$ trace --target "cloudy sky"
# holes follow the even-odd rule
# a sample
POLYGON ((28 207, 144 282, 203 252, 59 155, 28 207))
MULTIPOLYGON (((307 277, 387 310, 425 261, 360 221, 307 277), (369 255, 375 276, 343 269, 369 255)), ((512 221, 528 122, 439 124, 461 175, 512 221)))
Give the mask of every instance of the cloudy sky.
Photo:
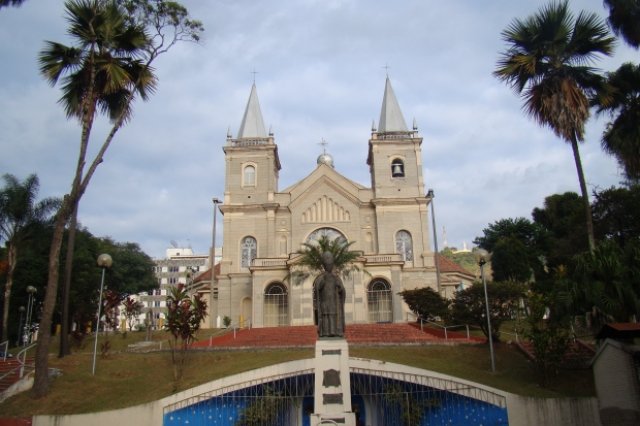
MULTIPOLYGON (((159 90, 147 103, 136 102, 134 119, 119 132, 81 203, 79 221, 96 235, 136 242, 152 257, 163 257, 172 240, 203 254, 210 248, 213 213, 211 197, 223 198, 225 162, 222 149, 228 129, 236 136, 254 77, 266 125, 273 128, 282 164, 279 188, 284 188, 310 174, 321 151, 320 140, 326 140, 338 172, 366 186, 371 186, 366 159, 372 121, 378 121, 387 71, 408 124, 415 120, 424 139, 422 147, 426 189, 434 188, 439 243, 454 246, 469 244, 489 224, 506 217, 530 216, 531 210, 553 193, 579 190, 571 149, 548 129, 542 129, 522 113, 519 97, 492 76, 498 54, 505 48, 499 34, 514 17, 527 17, 546 1, 519 0, 271 0, 183 0, 194 18, 202 20, 207 31, 201 44, 180 44, 156 62, 159 90)), ((58 103, 60 87, 50 87, 38 74, 37 55, 45 39, 68 43, 62 1, 27 0, 23 7, 0 9, 0 174, 12 173, 21 179, 36 172, 41 180, 40 196, 60 196, 69 190, 80 136, 78 122, 68 121, 58 103)), ((590 190, 616 185, 622 179, 615 162, 601 151, 599 140, 606 119, 591 120, 581 153, 590 190)), ((598 68, 614 71, 623 61, 637 60, 638 53, 619 43, 614 57, 597 62, 598 68)), ((573 11, 588 10, 606 16, 601 0, 572 0, 573 11)), ((108 126, 101 121, 94 131, 93 145, 101 144, 108 126)), ((219 214, 218 243, 222 234, 219 214)))

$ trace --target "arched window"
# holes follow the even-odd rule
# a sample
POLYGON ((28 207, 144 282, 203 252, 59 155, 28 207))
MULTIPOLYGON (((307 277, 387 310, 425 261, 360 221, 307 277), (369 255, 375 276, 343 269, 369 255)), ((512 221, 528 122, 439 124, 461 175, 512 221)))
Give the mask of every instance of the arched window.
POLYGON ((391 166, 391 171, 392 177, 405 177, 404 162, 400 159, 397 158, 392 161, 391 166))
POLYGON ((250 266, 253 259, 257 257, 257 244, 256 239, 250 236, 246 236, 248 237, 243 238, 241 245, 241 266, 246 268, 250 266))
POLYGON ((256 184, 256 169, 254 165, 246 165, 243 170, 243 186, 255 186, 256 184))
POLYGON ((287 289, 283 283, 272 283, 266 287, 264 295, 264 326, 281 326, 288 325, 288 294, 287 289))
POLYGON ((326 236, 331 240, 340 239, 343 241, 347 241, 344 235, 339 231, 333 228, 325 227, 317 229, 310 234, 307 238, 306 243, 312 243, 317 242, 321 237, 326 236))
POLYGON ((369 318, 369 322, 373 323, 388 322, 392 322, 392 297, 390 284, 385 279, 374 279, 369 285, 367 289, 367 298, 369 318))
POLYGON ((400 254, 404 261, 413 261, 413 255, 412 238, 410 233, 404 230, 402 230, 397 232, 396 237, 396 252, 400 254))

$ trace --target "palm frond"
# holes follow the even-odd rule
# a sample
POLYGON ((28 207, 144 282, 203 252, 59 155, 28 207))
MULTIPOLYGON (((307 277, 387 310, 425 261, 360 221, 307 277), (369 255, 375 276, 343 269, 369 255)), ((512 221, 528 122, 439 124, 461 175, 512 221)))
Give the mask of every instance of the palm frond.
POLYGON ((61 97, 59 101, 64 107, 68 117, 92 120, 96 111, 109 116, 113 122, 122 115, 126 120, 130 118, 132 113, 131 106, 135 93, 145 100, 155 91, 157 80, 152 68, 144 64, 139 58, 144 56, 150 41, 142 26, 133 24, 128 18, 124 9, 115 2, 99 0, 68 0, 66 4, 66 15, 69 22, 69 33, 76 43, 76 47, 68 47, 59 43, 47 42, 39 55, 40 71, 50 84, 54 85, 64 76, 61 97))
POLYGON ((303 248, 295 252, 298 256, 292 260, 291 271, 285 279, 292 281, 297 284, 316 273, 323 270, 323 262, 322 257, 323 253, 328 252, 332 254, 334 261, 334 271, 344 277, 348 276, 351 272, 360 270, 354 262, 362 253, 358 251, 351 251, 350 248, 356 241, 348 242, 341 238, 337 238, 333 239, 324 235, 314 242, 307 242, 303 243, 303 248))
POLYGON ((83 58, 82 50, 73 47, 69 47, 62 44, 50 41, 45 41, 45 48, 39 52, 39 56, 40 72, 51 85, 55 85, 59 79, 63 74, 75 72, 79 68, 83 58))
POLYGON ((506 83, 522 96, 524 102, 523 109, 539 123, 550 128, 560 137, 569 142, 575 140, 582 141, 584 136, 584 122, 589 118, 589 105, 587 95, 599 87, 600 82, 594 69, 586 66, 600 55, 611 55, 614 45, 614 39, 610 36, 605 23, 594 14, 582 12, 574 19, 567 1, 553 1, 525 20, 515 19, 501 34, 508 47, 499 57, 494 75, 506 83))

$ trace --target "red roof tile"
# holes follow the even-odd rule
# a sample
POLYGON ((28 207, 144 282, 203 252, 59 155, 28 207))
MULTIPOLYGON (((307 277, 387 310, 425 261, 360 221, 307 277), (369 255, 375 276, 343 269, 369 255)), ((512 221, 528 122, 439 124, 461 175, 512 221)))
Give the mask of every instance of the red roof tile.
POLYGON ((640 337, 640 323, 610 323, 604 325, 596 337, 598 339, 612 338, 615 339, 628 339, 633 338, 640 337))
POLYGON ((473 277, 475 275, 473 273, 467 270, 461 266, 450 259, 442 255, 438 254, 437 256, 439 269, 441 273, 450 273, 455 272, 471 276, 473 277))
MULTIPOLYGON (((203 281, 211 281, 211 269, 208 269, 195 277, 193 282, 196 283, 203 281)), ((219 263, 215 265, 215 272, 216 276, 220 276, 220 265, 219 263)))

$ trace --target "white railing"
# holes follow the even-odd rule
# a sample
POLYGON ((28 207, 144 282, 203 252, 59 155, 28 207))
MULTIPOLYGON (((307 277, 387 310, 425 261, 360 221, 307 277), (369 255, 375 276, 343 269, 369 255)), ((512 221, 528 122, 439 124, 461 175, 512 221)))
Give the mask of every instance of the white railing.
POLYGON ((242 326, 238 324, 230 324, 227 328, 221 329, 217 332, 209 336, 209 347, 213 346, 213 339, 220 336, 228 333, 233 332, 234 339, 238 338, 237 337, 237 331, 243 329, 252 329, 252 324, 251 320, 245 320, 244 323, 245 325, 242 326))
POLYGON ((260 146, 258 145, 271 145, 272 143, 271 138, 250 138, 252 139, 246 138, 248 139, 230 139, 231 145, 235 147, 260 146))
POLYGON ((376 263, 382 263, 399 262, 403 260, 400 254, 386 254, 384 255, 365 255, 366 262, 367 264, 376 263))
POLYGON ((22 378, 24 377, 24 372, 26 361, 26 356, 28 351, 33 348, 37 346, 37 343, 32 343, 32 344, 26 347, 17 354, 16 358, 18 361, 20 365, 20 372, 19 377, 22 378))
MULTIPOLYGON (((413 317, 413 321, 420 321, 421 330, 424 331, 424 325, 425 323, 437 328, 440 328, 444 330, 445 340, 449 339, 448 338, 448 330, 458 328, 465 328, 466 332, 467 339, 471 338, 470 337, 470 326, 476 329, 480 329, 480 327, 466 324, 462 325, 458 325, 444 326, 432 321, 426 320, 412 312, 407 312, 407 321, 410 322, 412 321, 409 317, 413 317)), ((509 332, 500 330, 500 335, 504 335, 515 336, 515 341, 519 343, 520 341, 520 335, 517 328, 513 328, 513 332, 509 332)))
POLYGON ((286 267, 288 259, 278 258, 254 258, 252 261, 252 267, 286 267))
POLYGON ((19 364, 14 368, 6 372, 0 377, 0 381, 1 380, 19 370, 19 379, 23 379, 24 375, 26 359, 26 355, 27 351, 35 347, 38 343, 34 343, 28 346, 23 349, 17 354, 16 358, 19 364))
POLYGON ((415 320, 420 322, 421 331, 424 331, 424 324, 427 324, 433 327, 443 329, 444 331, 445 340, 448 340, 448 330, 459 328, 465 328, 466 332, 466 338, 470 340, 470 332, 468 324, 461 325, 457 325, 445 326, 432 321, 426 320, 412 312, 408 312, 407 315, 407 321, 410 321, 409 316, 413 316, 415 320))

